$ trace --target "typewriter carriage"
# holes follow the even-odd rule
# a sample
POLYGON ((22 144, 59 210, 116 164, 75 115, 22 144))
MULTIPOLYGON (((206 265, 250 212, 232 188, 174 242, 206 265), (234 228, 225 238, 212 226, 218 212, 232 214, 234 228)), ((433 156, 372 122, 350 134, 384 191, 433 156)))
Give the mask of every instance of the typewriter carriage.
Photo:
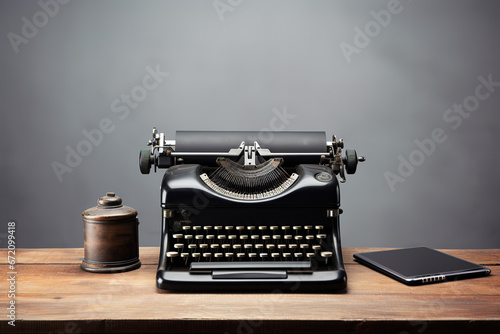
MULTIPOLYGON (((176 151, 176 140, 166 140, 164 133, 158 133, 157 129, 153 127, 152 138, 147 144, 151 149, 140 150, 139 163, 141 174, 149 174, 152 165, 155 171, 159 168, 168 168, 174 165, 185 163, 187 158, 196 163, 207 163, 211 166, 218 162, 217 158, 224 157, 235 160, 242 166, 252 166, 256 168, 270 158, 283 158, 286 163, 289 157, 294 162, 305 163, 313 161, 322 165, 330 167, 336 175, 340 174, 342 184, 346 181, 345 174, 355 174, 358 162, 364 162, 366 158, 357 156, 356 150, 346 149, 344 156, 342 154, 344 143, 342 138, 338 139, 334 134, 331 141, 326 141, 326 146, 320 152, 304 152, 290 151, 289 147, 294 145, 293 136, 300 136, 302 132, 287 132, 287 152, 272 151, 267 148, 262 148, 258 141, 254 141, 251 146, 242 140, 237 148, 231 148, 227 151, 219 152, 207 150, 203 151, 176 151)), ((181 140, 194 134, 201 136, 209 134, 212 138, 212 143, 219 135, 224 141, 224 132, 218 131, 202 131, 198 132, 190 131, 181 131, 176 133, 184 136, 181 140)), ((199 145, 203 145, 205 141, 199 140, 199 145)), ((283 144, 283 139, 278 145, 283 144)), ((286 132, 277 132, 281 134, 286 132)), ((304 134, 313 134, 309 132, 304 134)))

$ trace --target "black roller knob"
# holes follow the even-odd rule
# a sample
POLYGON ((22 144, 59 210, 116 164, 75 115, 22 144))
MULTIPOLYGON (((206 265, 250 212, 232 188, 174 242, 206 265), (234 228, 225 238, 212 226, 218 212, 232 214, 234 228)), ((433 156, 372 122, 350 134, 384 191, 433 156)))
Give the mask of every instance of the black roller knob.
POLYGON ((151 160, 151 151, 147 149, 140 151, 139 160, 139 164, 140 170, 142 174, 149 174, 152 163, 151 160))
POLYGON ((357 168, 358 160, 357 154, 355 150, 347 149, 346 149, 345 153, 346 157, 344 162, 347 174, 353 174, 355 173, 357 168))

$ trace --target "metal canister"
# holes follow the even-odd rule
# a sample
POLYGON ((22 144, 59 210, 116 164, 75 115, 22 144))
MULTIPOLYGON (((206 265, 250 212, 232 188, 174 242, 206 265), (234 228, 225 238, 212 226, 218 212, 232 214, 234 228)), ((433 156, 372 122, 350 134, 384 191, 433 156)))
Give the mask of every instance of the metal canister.
POLYGON ((138 227, 137 210, 122 204, 122 198, 118 197, 113 192, 109 192, 104 196, 98 199, 97 206, 88 209, 82 213, 84 228, 84 258, 81 264, 81 268, 85 271, 107 273, 112 273, 128 271, 140 268, 141 264, 139 258, 138 227))

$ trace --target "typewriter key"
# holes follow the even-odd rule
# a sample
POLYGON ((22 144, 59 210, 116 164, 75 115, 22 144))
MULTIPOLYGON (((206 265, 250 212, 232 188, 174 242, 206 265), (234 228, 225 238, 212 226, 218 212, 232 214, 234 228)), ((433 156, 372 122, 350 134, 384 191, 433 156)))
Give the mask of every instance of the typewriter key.
POLYGON ((171 252, 167 252, 166 255, 168 257, 173 258, 178 256, 179 255, 178 252, 170 251, 171 252))
POLYGON ((82 213, 82 217, 84 224, 84 258, 81 264, 81 268, 86 271, 104 273, 112 273, 128 271, 136 269, 140 267, 138 237, 138 226, 137 211, 130 207, 122 205, 122 199, 112 192, 108 192, 105 196, 101 197, 97 202, 97 206, 88 209, 82 213))
POLYGON ((323 251, 325 252, 321 252, 321 255, 324 259, 325 257, 325 264, 329 263, 328 262, 328 258, 331 257, 332 257, 333 253, 328 251, 323 251))

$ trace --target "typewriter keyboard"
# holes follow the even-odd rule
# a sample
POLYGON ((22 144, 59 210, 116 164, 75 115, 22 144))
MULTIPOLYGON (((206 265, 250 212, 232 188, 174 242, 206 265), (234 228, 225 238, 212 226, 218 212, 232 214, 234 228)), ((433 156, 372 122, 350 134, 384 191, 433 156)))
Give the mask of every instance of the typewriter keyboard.
POLYGON ((191 263, 202 262, 267 261, 308 261, 313 258, 325 264, 331 264, 332 250, 331 241, 323 225, 283 226, 196 226, 184 225, 176 231, 171 231, 170 248, 166 253, 168 261, 187 265, 191 263))

